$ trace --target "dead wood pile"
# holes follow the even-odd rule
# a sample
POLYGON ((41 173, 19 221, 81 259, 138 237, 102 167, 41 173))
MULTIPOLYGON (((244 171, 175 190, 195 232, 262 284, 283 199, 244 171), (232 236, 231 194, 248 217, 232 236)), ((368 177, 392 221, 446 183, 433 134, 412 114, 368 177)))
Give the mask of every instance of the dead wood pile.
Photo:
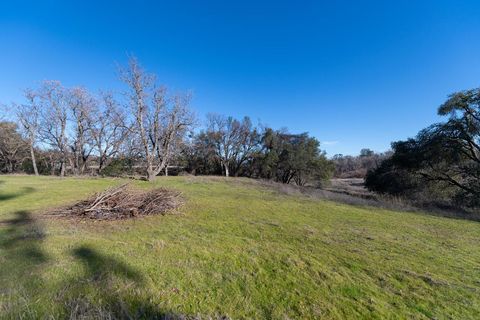
POLYGON ((131 188, 127 183, 120 186, 112 188, 96 194, 90 198, 79 202, 69 207, 61 209, 58 213, 69 216, 73 215, 86 218, 105 220, 124 219, 143 215, 164 214, 179 207, 182 203, 180 192, 162 188, 150 190, 140 190, 131 188))

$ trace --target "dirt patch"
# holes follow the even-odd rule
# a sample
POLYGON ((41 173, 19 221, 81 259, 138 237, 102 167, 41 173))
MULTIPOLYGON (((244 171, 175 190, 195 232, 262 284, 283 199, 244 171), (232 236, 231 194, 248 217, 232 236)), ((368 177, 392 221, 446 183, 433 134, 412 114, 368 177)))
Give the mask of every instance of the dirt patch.
POLYGON ((78 202, 73 205, 54 210, 53 214, 69 217, 76 217, 100 220, 110 220, 125 219, 140 216, 163 214, 171 212, 179 207, 183 204, 183 199, 180 192, 163 188, 159 188, 151 190, 142 190, 136 189, 126 184, 120 186, 108 189, 93 196, 85 200, 78 202))

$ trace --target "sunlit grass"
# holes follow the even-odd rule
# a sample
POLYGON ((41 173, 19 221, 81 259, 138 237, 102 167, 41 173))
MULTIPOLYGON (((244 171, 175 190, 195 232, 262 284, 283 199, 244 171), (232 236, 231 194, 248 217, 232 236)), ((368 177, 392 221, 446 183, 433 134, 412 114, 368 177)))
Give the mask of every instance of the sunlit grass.
MULTIPOLYGON (((82 316, 99 317, 110 315, 136 318, 169 315, 283 319, 288 318, 401 318, 476 319, 480 313, 480 253, 478 249, 480 238, 480 225, 475 222, 357 207, 278 194, 247 179, 237 179, 178 177, 159 178, 155 184, 182 190, 187 203, 177 215, 157 216, 125 221, 100 222, 53 218, 45 216, 48 208, 60 206, 122 181, 113 179, 85 179, 14 176, 2 176, 0 183, 0 313, 5 318, 29 318, 82 316)), ((138 187, 152 188, 151 183, 136 181, 138 187)))

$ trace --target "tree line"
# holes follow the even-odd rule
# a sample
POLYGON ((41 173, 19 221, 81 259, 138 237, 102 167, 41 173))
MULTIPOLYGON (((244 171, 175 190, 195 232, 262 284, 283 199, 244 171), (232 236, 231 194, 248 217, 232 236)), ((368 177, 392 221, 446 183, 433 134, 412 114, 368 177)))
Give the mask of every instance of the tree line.
POLYGON ((215 114, 209 114, 205 125, 201 127, 191 107, 191 95, 187 93, 171 94, 164 85, 159 84, 154 74, 147 73, 135 58, 131 58, 127 66, 120 69, 119 77, 127 89, 121 96, 106 91, 94 94, 82 87, 67 88, 57 81, 43 81, 37 88, 25 90, 25 102, 7 107, 11 120, 0 122, 0 170, 5 173, 22 172, 65 176, 91 174, 105 175, 142 174, 150 181, 160 174, 168 175, 169 170, 184 171, 192 174, 238 176, 270 179, 284 183, 307 184, 318 185, 332 175, 335 166, 320 149, 320 142, 306 133, 295 134, 262 126, 255 126, 248 117, 241 119, 215 114))
POLYGON ((380 163, 391 156, 391 150, 383 153, 379 153, 367 148, 363 148, 358 156, 345 155, 339 154, 334 155, 332 159, 335 166, 334 177, 339 178, 363 178, 366 176, 367 172, 378 167, 380 163))

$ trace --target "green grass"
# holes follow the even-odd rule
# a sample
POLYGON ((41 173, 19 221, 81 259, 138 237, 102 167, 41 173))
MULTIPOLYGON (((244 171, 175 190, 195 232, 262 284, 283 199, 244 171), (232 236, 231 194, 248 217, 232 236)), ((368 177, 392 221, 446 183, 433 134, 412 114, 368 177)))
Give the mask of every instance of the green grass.
MULTIPOLYGON (((63 205, 122 181, 110 179, 85 179, 14 176, 1 176, 0 184, 0 317, 16 319, 101 317, 142 318, 184 316, 281 319, 333 318, 396 319, 478 319, 480 312, 480 224, 475 222, 349 206, 335 203, 279 194, 247 179, 234 179, 177 177, 159 178, 155 184, 181 190, 187 200, 179 215, 155 216, 125 221, 99 222, 54 218, 44 215, 48 208, 63 205)), ((152 188, 152 183, 136 181, 137 187, 152 188)))

